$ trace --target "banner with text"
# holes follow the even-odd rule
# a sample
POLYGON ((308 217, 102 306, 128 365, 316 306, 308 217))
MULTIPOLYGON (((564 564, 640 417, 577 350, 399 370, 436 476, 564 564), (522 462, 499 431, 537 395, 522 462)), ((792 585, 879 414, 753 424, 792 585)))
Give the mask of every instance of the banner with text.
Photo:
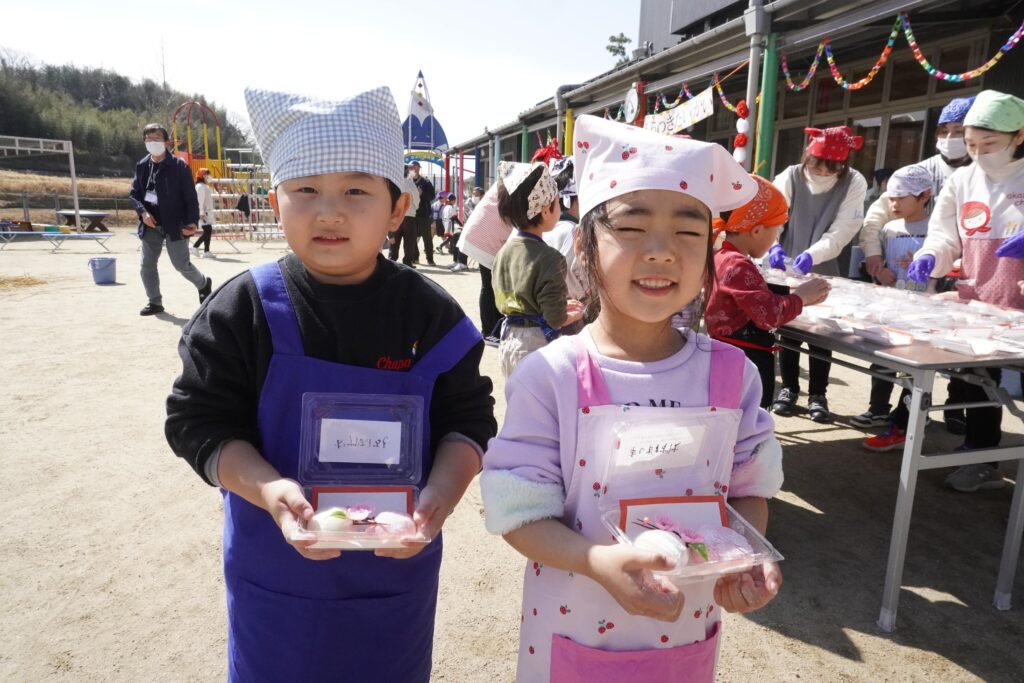
POLYGON ((713 102, 711 88, 709 87, 691 99, 669 110, 655 114, 648 114, 644 121, 644 128, 660 133, 673 134, 689 127, 713 114, 713 102))

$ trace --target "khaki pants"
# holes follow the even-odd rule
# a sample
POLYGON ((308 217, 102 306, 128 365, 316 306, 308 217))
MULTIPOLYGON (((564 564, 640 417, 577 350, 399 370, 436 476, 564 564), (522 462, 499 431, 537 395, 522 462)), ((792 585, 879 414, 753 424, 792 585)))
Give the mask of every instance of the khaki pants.
POLYGON ((510 325, 506 322, 502 324, 499 348, 499 361, 501 370, 505 379, 510 376, 518 363, 528 354, 543 347, 548 343, 540 327, 532 326, 527 327, 510 325))

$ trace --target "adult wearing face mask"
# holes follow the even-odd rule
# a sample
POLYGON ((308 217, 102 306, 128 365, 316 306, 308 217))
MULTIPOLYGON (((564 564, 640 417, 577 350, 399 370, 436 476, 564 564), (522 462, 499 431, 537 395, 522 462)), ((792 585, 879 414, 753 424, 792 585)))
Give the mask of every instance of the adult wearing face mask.
MULTIPOLYGON (((780 239, 769 251, 769 263, 773 268, 784 269, 788 254, 795 254, 792 264, 794 270, 801 274, 814 273, 837 276, 842 272, 837 260, 856 234, 863 220, 863 204, 868 185, 863 176, 848 164, 849 153, 863 145, 861 136, 853 136, 849 127, 842 126, 825 129, 807 128, 810 139, 800 164, 787 167, 773 181, 789 205, 789 220, 780 239)), ((785 416, 794 414, 799 391, 799 351, 784 349, 778 354, 783 385, 772 406, 774 413, 785 416)), ((831 363, 823 358, 809 358, 808 413, 815 422, 831 422, 826 396, 831 363)), ((828 350, 816 347, 809 348, 825 358, 832 357, 828 350)))
MULTIPOLYGON (((932 197, 937 198, 946 181, 956 169, 971 164, 971 159, 966 150, 963 122, 975 98, 955 98, 941 110, 937 125, 935 146, 938 153, 923 160, 916 165, 928 172, 932 180, 932 197)), ((877 278, 884 268, 882 242, 879 236, 882 226, 898 218, 892 211, 887 196, 883 193, 867 211, 860 233, 860 246, 865 256, 865 269, 872 278, 877 278)), ((931 203, 926 210, 932 210, 931 203)))
POLYGON ((157 123, 150 123, 143 129, 143 138, 148 154, 137 163, 129 196, 139 218, 138 235, 142 243, 141 277, 148 300, 147 305, 139 312, 142 317, 164 312, 160 289, 158 262, 165 244, 173 267, 198 289, 200 304, 212 291, 212 280, 204 275, 191 263, 188 238, 195 234, 199 213, 199 205, 190 168, 185 161, 169 153, 167 145, 169 138, 166 128, 157 123))
MULTIPOLYGON (((1024 278, 1024 100, 1008 94, 988 90, 980 93, 964 119, 965 146, 974 163, 953 173, 946 182, 932 213, 925 242, 909 268, 908 276, 918 282, 926 282, 929 277, 940 277, 949 271, 955 259, 961 258, 961 270, 957 288, 960 299, 972 299, 1024 310, 1024 296, 1018 284, 1024 278)), ((999 446, 1002 407, 967 409, 964 451, 999 446)), ((956 490, 968 492, 1005 485, 995 463, 965 465, 946 477, 946 484, 956 490)), ((983 388, 951 379, 959 385, 959 397, 968 402, 987 400, 983 388)), ((1001 376, 999 368, 988 372, 997 383, 1001 376)))

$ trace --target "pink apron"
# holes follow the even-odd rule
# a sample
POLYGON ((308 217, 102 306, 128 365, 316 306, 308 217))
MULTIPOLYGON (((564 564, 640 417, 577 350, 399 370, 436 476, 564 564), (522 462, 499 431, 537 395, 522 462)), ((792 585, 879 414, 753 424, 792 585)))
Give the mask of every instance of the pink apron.
MULTIPOLYGON (((628 614, 601 586, 589 579, 529 561, 526 569, 517 680, 523 683, 550 681, 558 683, 617 681, 713 681, 717 651, 720 609, 713 601, 714 580, 686 585, 683 615, 674 623, 628 614)), ((615 481, 602 481, 625 424, 654 419, 669 420, 675 426, 690 427, 703 436, 695 445, 695 457, 707 463, 707 471, 725 474, 673 478, 651 468, 649 483, 644 483, 643 497, 726 496, 741 412, 738 408, 745 358, 736 348, 717 342, 713 344, 708 408, 667 408, 612 405, 601 371, 582 340, 576 339, 579 408, 577 418, 578 444, 572 471, 563 470, 567 490, 563 523, 592 540, 607 544, 615 541, 601 520, 601 513, 617 506, 620 498, 635 498, 638 490, 616 491, 615 481)))

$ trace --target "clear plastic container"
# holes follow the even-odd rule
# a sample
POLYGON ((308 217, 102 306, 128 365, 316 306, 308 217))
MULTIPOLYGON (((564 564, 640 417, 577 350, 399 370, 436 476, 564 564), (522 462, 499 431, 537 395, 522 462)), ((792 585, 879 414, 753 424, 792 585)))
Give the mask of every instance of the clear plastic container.
MULTIPOLYGON (((309 547, 319 549, 372 550, 380 548, 399 548, 426 544, 431 541, 415 529, 411 516, 405 514, 400 518, 394 513, 380 513, 375 517, 370 510, 367 516, 355 521, 349 520, 352 524, 344 528, 312 529, 305 523, 298 524, 289 532, 289 538, 296 541, 314 540, 317 542, 309 547)), ((334 510, 345 511, 345 508, 332 508, 317 514, 330 516, 334 510)), ((347 517, 352 515, 341 512, 342 516, 347 517)))
MULTIPOLYGON (((697 528, 698 536, 708 541, 706 549, 707 559, 694 550, 694 544, 689 545, 688 559, 684 565, 678 565, 672 572, 654 572, 658 576, 663 577, 680 586, 705 580, 722 575, 743 572, 767 562, 778 562, 785 558, 748 522, 728 504, 724 504, 728 518, 727 528, 740 535, 750 548, 737 549, 726 559, 718 559, 710 541, 711 529, 703 527, 697 528)), ((602 514, 602 521, 619 543, 634 545, 638 536, 648 529, 633 520, 623 520, 617 512, 609 511, 602 514)))

